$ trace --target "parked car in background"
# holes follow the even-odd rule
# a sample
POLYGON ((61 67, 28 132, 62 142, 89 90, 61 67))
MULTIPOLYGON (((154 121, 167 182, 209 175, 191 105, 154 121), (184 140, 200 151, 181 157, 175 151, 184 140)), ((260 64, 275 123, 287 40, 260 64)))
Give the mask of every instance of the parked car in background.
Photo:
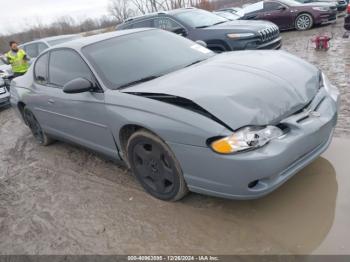
POLYGON ((336 7, 339 13, 340 12, 344 12, 346 10, 347 6, 347 2, 344 0, 296 0, 296 1, 304 4, 311 3, 325 3, 330 4, 336 7))
POLYGON ((270 193, 323 153, 329 146, 337 120, 337 112, 339 104, 339 92, 318 68, 284 51, 242 51, 217 54, 187 39, 163 30, 149 29, 135 29, 97 35, 66 43, 48 50, 38 57, 26 75, 13 79, 11 87, 11 103, 31 130, 37 142, 42 145, 48 145, 54 138, 76 143, 128 164, 137 179, 146 191, 156 198, 169 201, 180 200, 189 191, 228 198, 241 199, 257 198, 270 193))
POLYGON ((0 108, 10 105, 10 94, 6 86, 4 79, 1 76, 0 79, 0 108))
POLYGON ((344 26, 345 30, 346 30, 350 31, 350 3, 347 8, 347 14, 344 20, 344 26))
POLYGON ((0 78, 11 78, 13 76, 13 72, 12 71, 11 66, 5 63, 4 62, 1 58, 5 59, 4 57, 0 57, 0 78))
POLYGON ((188 38, 194 41, 200 40, 205 42, 208 48, 216 52, 221 52, 237 50, 252 49, 279 49, 282 43, 278 27, 272 23, 264 21, 232 21, 204 10, 193 8, 185 8, 165 12, 150 14, 139 17, 129 19, 117 27, 118 30, 149 27, 162 29, 173 32, 188 38))
POLYGON ((26 43, 20 45, 19 47, 25 50, 27 54, 30 58, 35 58, 42 52, 50 47, 69 41, 83 37, 79 34, 74 34, 72 35, 62 35, 44 38, 26 43))
POLYGON ((279 26, 280 30, 296 29, 299 30, 307 30, 316 25, 329 23, 337 20, 337 9, 335 5, 324 3, 314 3, 302 4, 293 0, 269 0, 267 1, 261 1, 243 8, 245 15, 241 19, 267 20, 272 22, 279 26))
POLYGON ((228 12, 224 11, 214 11, 213 13, 217 15, 227 19, 231 21, 237 20, 241 18, 241 16, 235 13, 228 12))
POLYGON ((241 16, 245 15, 244 14, 244 12, 242 8, 240 7, 232 7, 228 8, 223 8, 215 11, 218 12, 226 12, 234 14, 241 16))

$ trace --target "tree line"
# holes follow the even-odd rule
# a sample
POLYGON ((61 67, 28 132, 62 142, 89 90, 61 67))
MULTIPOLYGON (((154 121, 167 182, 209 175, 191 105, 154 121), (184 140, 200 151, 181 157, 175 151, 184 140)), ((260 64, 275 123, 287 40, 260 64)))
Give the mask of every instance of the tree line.
POLYGON ((40 22, 32 25, 30 29, 22 32, 6 35, 0 35, 0 53, 5 53, 8 49, 8 45, 9 41, 14 40, 20 43, 28 42, 36 39, 65 34, 73 34, 103 29, 106 31, 111 30, 119 23, 123 22, 127 18, 148 13, 162 11, 191 6, 211 11, 217 9, 228 6, 236 6, 242 4, 241 1, 247 1, 245 0, 110 0, 107 11, 109 15, 105 15, 97 19, 91 19, 91 18, 81 21, 76 21, 72 16, 65 16, 57 18, 56 21, 48 25, 45 25, 40 22))

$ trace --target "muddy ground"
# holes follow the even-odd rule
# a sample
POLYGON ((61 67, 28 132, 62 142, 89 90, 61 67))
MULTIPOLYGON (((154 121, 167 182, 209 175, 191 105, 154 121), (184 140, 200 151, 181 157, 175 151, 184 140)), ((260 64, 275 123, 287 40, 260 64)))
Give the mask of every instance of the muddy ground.
POLYGON ((326 74, 333 84, 340 88, 342 105, 339 115, 339 123, 336 130, 336 136, 346 137, 350 137, 350 39, 343 39, 342 37, 344 33, 343 24, 344 24, 343 19, 339 19, 336 24, 320 27, 304 32, 292 31, 283 33, 283 49, 305 59, 318 67, 326 74), (313 45, 310 40, 317 35, 326 35, 334 37, 330 42, 332 47, 327 52, 315 51, 313 45))
POLYGON ((253 201, 232 201, 192 194, 179 203, 167 203, 156 200, 146 194, 127 170, 83 149, 59 142, 49 147, 41 147, 36 145, 29 131, 15 115, 12 109, 0 110, 0 254, 193 254, 350 254, 349 223, 349 182, 347 157, 350 153, 350 140, 343 139, 350 136, 350 94, 349 90, 350 40, 342 39, 342 20, 336 25, 322 27, 306 32, 283 32, 284 49, 308 60, 321 68, 340 89, 342 94, 342 105, 335 140, 326 154, 301 172, 277 191, 265 198, 253 201), (309 39, 319 32, 335 33, 331 49, 327 52, 313 52, 309 39))

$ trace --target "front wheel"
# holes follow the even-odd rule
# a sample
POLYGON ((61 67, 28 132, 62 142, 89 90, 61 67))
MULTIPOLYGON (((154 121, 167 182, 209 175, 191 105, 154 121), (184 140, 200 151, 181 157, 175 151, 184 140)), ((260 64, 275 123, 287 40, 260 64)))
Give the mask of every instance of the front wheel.
POLYGON ((310 14, 304 13, 302 13, 296 18, 295 23, 295 28, 300 31, 307 30, 311 28, 312 28, 314 21, 313 23, 313 18, 310 14))
POLYGON ((149 132, 144 130, 142 130, 134 133, 128 141, 126 150, 129 163, 132 171, 144 189, 153 196, 159 199, 167 201, 177 201, 184 197, 188 192, 186 184, 179 164, 169 147, 160 138, 149 132))
POLYGON ((45 134, 36 118, 32 112, 27 108, 25 107, 23 111, 23 114, 26 125, 27 124, 31 131, 34 137, 38 144, 43 145, 41 146, 46 146, 55 141, 47 135, 45 134))

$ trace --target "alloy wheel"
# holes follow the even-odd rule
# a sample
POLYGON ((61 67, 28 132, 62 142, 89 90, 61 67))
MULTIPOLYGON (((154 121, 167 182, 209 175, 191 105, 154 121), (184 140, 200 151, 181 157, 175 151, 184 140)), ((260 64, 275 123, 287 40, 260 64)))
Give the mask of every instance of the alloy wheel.
POLYGON ((312 24, 312 19, 310 15, 306 14, 303 14, 298 17, 296 22, 296 26, 298 30, 306 30, 310 28, 311 28, 312 24))

